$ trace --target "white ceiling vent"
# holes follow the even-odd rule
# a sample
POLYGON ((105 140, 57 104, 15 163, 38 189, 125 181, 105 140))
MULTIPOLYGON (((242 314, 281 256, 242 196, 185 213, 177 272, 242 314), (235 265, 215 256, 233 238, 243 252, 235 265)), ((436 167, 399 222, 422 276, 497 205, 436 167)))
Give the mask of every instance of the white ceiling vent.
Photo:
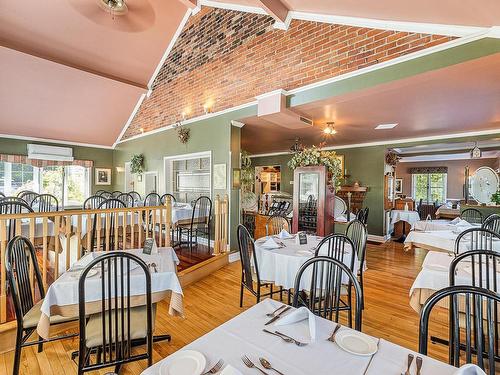
POLYGON ((301 114, 287 107, 286 98, 286 93, 282 90, 277 90, 272 92, 256 97, 258 102, 258 117, 279 126, 291 129, 299 129, 313 126, 313 120, 304 116, 301 114))
POLYGON ((73 161, 72 148, 51 146, 35 144, 28 144, 27 146, 29 159, 36 159, 56 161, 73 161))

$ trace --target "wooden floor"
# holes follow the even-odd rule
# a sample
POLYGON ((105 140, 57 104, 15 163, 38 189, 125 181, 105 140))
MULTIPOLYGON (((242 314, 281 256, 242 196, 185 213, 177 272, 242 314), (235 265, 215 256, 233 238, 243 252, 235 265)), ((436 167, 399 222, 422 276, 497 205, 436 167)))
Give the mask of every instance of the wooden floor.
MULTIPOLYGON (((418 316, 409 306, 409 289, 420 268, 425 255, 424 251, 404 252, 401 244, 389 242, 383 245, 369 245, 367 255, 368 269, 365 280, 366 304, 363 319, 363 332, 389 340, 414 350, 418 348, 418 316)), ((243 310, 238 307, 240 268, 239 261, 229 265, 200 281, 185 288, 185 319, 170 317, 167 313, 167 304, 162 301, 157 315, 156 333, 172 333, 173 339, 171 343, 154 343, 154 362, 158 361, 228 320, 255 303, 255 299, 247 293, 243 310)), ((77 368, 70 358, 70 353, 77 348, 77 338, 45 345, 43 353, 37 353, 35 346, 23 350, 21 373, 29 375, 75 374, 77 368)), ((0 374, 10 374, 12 370, 13 352, 0 355, 0 374)), ((125 365, 121 374, 140 374, 146 365, 145 361, 125 365)), ((430 344, 429 351, 433 357, 444 358, 445 347, 430 344)), ((436 317, 438 324, 433 325, 433 333, 439 333, 444 337, 445 328, 439 323, 445 321, 444 313, 436 317)), ((108 371, 102 371, 98 374, 103 374, 108 371)))

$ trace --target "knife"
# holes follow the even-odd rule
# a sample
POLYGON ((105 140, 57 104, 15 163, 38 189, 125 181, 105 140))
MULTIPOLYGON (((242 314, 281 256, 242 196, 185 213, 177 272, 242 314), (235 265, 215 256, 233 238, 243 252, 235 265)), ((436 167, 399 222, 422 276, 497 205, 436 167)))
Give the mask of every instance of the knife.
POLYGON ((286 308, 278 314, 268 321, 265 325, 268 325, 279 319, 284 313, 291 309, 291 306, 289 306, 286 308))

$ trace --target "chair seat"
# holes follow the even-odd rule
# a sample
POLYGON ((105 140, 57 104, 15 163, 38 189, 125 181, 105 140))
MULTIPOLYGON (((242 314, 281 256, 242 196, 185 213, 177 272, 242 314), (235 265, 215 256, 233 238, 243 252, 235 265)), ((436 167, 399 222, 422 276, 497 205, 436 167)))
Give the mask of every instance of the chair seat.
MULTIPOLYGON (((130 309, 131 316, 130 323, 131 331, 129 336, 131 340, 136 339, 147 338, 147 309, 145 305, 136 307, 130 309)), ((103 341, 102 326, 102 320, 101 313, 91 315, 86 327, 86 344, 87 348, 93 348, 102 345, 103 341)), ((112 341, 115 342, 115 314, 112 310, 112 341)), ((109 318, 106 312, 106 340, 109 344, 109 318)), ((119 335, 118 340, 122 340, 121 325, 121 313, 117 313, 118 317, 119 335)), ((156 305, 154 304, 152 308, 152 325, 154 331, 154 326, 156 311, 156 305)), ((126 320, 127 312, 125 309, 124 316, 126 320)), ((127 330, 126 323, 125 325, 125 331, 127 330)))
MULTIPOLYGON (((41 316, 41 307, 43 300, 41 300, 33 306, 23 317, 23 327, 26 329, 33 328, 37 326, 40 320, 41 316)), ((57 324, 65 322, 73 321, 78 320, 78 318, 72 317, 64 317, 59 315, 55 315, 50 317, 50 324, 57 324)))

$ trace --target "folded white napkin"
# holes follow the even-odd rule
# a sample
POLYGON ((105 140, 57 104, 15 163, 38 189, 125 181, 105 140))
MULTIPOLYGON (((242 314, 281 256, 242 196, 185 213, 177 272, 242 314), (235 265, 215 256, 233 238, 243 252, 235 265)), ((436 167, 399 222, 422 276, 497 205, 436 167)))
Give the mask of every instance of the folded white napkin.
POLYGON ((454 375, 486 375, 484 371, 481 368, 474 364, 467 364, 463 366, 461 366, 455 373, 454 371, 454 375))
POLYGON ((220 373, 220 375, 242 375, 242 373, 237 369, 230 365, 228 365, 224 367, 224 368, 220 373))
POLYGON ((314 342, 316 337, 316 325, 315 316, 310 310, 305 307, 300 307, 300 308, 285 316, 278 320, 275 324, 275 326, 281 326, 290 324, 302 321, 307 319, 308 320, 310 339, 311 337, 311 342, 314 342))
POLYGON ((293 237, 289 232, 284 229, 278 234, 278 237, 281 239, 288 239, 293 237))
POLYGON ((451 221, 450 224, 456 224, 462 220, 460 217, 457 217, 451 221))
POLYGON ((334 219, 338 222, 347 222, 347 218, 343 215, 341 215, 337 217, 334 219))
POLYGON ((270 237, 260 246, 267 249, 273 249, 280 248, 280 245, 276 243, 272 237, 270 237))

